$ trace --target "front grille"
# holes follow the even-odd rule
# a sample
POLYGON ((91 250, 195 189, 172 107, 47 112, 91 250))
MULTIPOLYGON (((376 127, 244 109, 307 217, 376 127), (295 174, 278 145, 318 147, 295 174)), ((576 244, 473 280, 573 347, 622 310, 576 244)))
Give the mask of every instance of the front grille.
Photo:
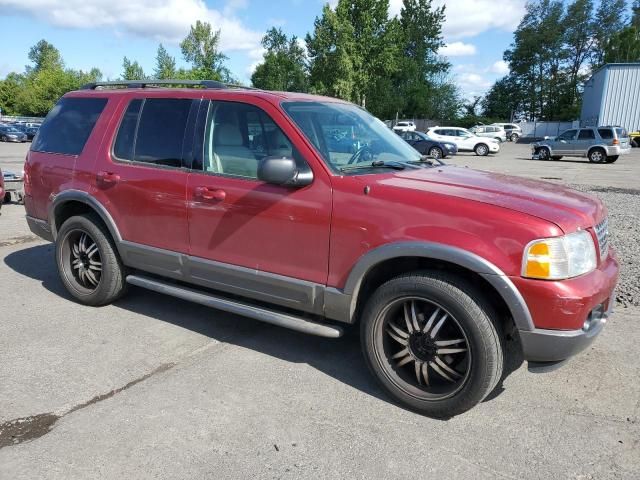
POLYGON ((595 225, 595 230, 598 241, 598 245, 601 259, 605 259, 608 253, 609 243, 609 239, 608 218, 605 217, 601 222, 595 225))

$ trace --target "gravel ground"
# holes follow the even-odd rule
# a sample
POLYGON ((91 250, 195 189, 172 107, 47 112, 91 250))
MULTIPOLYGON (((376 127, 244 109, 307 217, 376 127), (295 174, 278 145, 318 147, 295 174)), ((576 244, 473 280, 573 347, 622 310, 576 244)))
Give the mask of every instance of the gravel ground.
POLYGON ((618 307, 640 306, 640 248, 640 189, 631 189, 608 187, 601 187, 581 185, 572 185, 573 188, 598 196, 607 206, 609 213, 609 226, 611 237, 611 243, 617 251, 621 267, 620 278, 616 294, 618 307))

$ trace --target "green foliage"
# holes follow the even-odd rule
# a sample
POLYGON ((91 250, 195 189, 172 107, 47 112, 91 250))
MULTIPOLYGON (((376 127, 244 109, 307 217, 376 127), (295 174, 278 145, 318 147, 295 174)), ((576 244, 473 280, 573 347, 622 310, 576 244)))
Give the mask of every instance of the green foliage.
POLYGON ((63 69, 64 65, 60 53, 53 45, 43 39, 30 48, 28 55, 29 60, 35 65, 26 67, 27 72, 32 70, 37 71, 51 69, 63 69))
POLYGON ((616 33, 610 38, 604 53, 604 63, 611 63, 640 62, 640 28, 634 25, 630 25, 616 33))
POLYGON ((504 77, 496 82, 487 93, 481 101, 482 111, 483 116, 496 119, 499 121, 511 120, 514 115, 521 110, 521 96, 518 94, 521 90, 516 77, 512 75, 504 77))
POLYGON ((142 80, 146 78, 143 69, 137 61, 132 62, 125 56, 123 59, 123 69, 122 80, 142 80))
POLYGON ((592 59, 593 66, 597 67, 606 62, 604 58, 608 43, 615 34, 624 28, 626 16, 626 4, 625 0, 601 0, 595 15, 594 22, 594 31, 595 44, 592 59))
POLYGON ((252 83, 254 87, 269 90, 306 92, 308 88, 306 72, 304 49, 299 45, 297 37, 293 36, 289 39, 282 29, 270 28, 262 39, 262 44, 266 51, 263 57, 265 61, 257 66, 251 78, 252 83))
POLYGON ((176 65, 175 58, 169 55, 167 51, 161 43, 158 47, 156 58, 156 67, 154 71, 154 78, 159 79, 174 79, 176 76, 176 65))
POLYGON ((228 59, 224 54, 219 51, 220 30, 213 31, 211 24, 207 22, 202 22, 198 20, 195 25, 191 26, 189 34, 180 44, 184 59, 193 65, 192 71, 189 75, 194 79, 203 80, 208 79, 228 82, 233 81, 231 73, 223 64, 228 59))

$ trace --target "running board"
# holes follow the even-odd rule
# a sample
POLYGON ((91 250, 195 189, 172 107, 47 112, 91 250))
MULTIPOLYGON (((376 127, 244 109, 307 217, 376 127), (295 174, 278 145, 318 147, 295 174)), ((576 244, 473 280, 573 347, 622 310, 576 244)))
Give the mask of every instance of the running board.
POLYGON ((342 337, 343 332, 342 328, 325 324, 314 322, 295 316, 247 304, 184 287, 137 275, 129 275, 126 279, 127 283, 157 292, 210 307, 290 329, 305 333, 323 337, 334 338, 342 337))

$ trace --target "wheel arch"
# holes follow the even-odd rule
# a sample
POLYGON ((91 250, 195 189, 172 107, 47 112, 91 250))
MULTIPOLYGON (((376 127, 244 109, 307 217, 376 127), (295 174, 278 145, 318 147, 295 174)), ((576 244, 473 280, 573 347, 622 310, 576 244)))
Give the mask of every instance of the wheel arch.
POLYGON ((426 242, 400 242, 379 247, 363 255, 351 270, 344 287, 343 293, 348 301, 348 305, 343 305, 343 309, 348 308, 348 321, 354 324, 369 294, 388 279, 401 274, 423 269, 439 269, 457 272, 469 277, 481 287, 482 291, 488 295, 493 302, 497 302, 497 307, 512 318, 516 327, 521 330, 533 330, 534 326, 529 310, 524 299, 510 279, 497 267, 483 258, 471 252, 459 248, 441 244, 426 242))
POLYGON ((97 200, 86 192, 77 190, 67 190, 57 195, 49 207, 49 221, 52 235, 54 240, 57 238, 57 233, 63 222, 67 219, 74 215, 86 213, 94 213, 98 215, 107 228, 114 241, 118 244, 123 240, 114 220, 105 207, 97 200))

